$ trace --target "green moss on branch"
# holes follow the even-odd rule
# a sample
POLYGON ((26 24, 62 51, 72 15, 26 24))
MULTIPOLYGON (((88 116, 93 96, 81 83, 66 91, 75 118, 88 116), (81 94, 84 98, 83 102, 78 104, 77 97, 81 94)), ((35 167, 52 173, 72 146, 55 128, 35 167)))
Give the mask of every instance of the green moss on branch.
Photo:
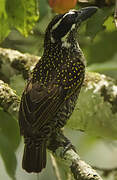
POLYGON ((9 113, 14 117, 17 118, 18 114, 20 99, 15 93, 16 92, 12 90, 8 85, 9 84, 4 83, 1 79, 0 82, 0 108, 1 106, 4 110, 5 111, 9 113))

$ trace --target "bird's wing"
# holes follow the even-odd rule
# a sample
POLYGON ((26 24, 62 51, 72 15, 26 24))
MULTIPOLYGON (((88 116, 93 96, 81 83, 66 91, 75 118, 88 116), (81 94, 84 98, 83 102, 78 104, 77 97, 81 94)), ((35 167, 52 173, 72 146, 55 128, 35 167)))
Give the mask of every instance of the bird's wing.
POLYGON ((34 133, 38 131, 41 131, 46 123, 46 127, 50 122, 51 121, 53 121, 54 124, 54 120, 53 118, 60 108, 63 103, 66 96, 65 90, 64 92, 62 88, 63 87, 59 87, 52 85, 48 87, 41 86, 39 83, 33 83, 35 84, 29 83, 26 89, 23 94, 20 106, 19 117, 19 122, 20 126, 21 134, 25 134, 27 128, 30 128, 34 133))

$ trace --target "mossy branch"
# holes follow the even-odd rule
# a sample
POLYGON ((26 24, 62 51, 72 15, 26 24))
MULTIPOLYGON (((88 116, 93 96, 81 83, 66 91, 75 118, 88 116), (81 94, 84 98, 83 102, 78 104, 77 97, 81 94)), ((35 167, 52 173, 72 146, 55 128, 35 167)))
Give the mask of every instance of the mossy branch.
POLYGON ((109 103, 111 106, 112 113, 117 113, 117 82, 116 80, 106 76, 106 75, 101 74, 92 72, 87 72, 85 77, 84 86, 87 90, 89 90, 93 89, 93 93, 99 93, 102 98, 103 96, 104 101, 109 103))
POLYGON ((18 74, 22 74, 25 80, 26 79, 27 79, 29 75, 29 73, 33 68, 36 62, 38 61, 39 57, 33 55, 20 53, 19 51, 8 49, 0 48, 0 75, 1 73, 3 78, 9 82, 9 79, 14 75, 18 74), (7 76, 5 70, 4 72, 4 68, 6 71, 6 68, 11 72, 10 75, 7 76))
POLYGON ((5 111, 10 114, 16 119, 18 118, 18 113, 19 109, 20 99, 16 94, 14 90, 11 89, 8 85, 9 84, 4 83, 1 79, 0 81, 0 107, 2 107, 4 111, 5 111))

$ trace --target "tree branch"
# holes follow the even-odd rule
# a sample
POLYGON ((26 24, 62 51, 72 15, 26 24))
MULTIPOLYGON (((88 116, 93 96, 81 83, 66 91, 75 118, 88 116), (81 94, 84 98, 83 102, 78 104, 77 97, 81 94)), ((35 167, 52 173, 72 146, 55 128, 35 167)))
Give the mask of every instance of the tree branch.
POLYGON ((108 177, 111 173, 116 172, 117 172, 117 167, 109 168, 104 168, 100 167, 102 168, 98 167, 92 167, 95 169, 102 172, 103 173, 103 177, 108 177))
POLYGON ((22 74, 25 80, 26 79, 27 79, 29 75, 29 72, 32 70, 36 63, 39 59, 39 57, 33 55, 20 53, 19 51, 8 49, 0 48, 0 73, 1 73, 3 77, 6 77, 3 79, 7 79, 8 82, 9 80, 12 76, 13 76, 17 74, 22 74), (11 72, 11 73, 7 75, 6 69, 11 72))
POLYGON ((54 173, 55 173, 56 179, 57 180, 61 180, 61 179, 58 167, 56 161, 56 160, 52 154, 50 154, 52 164, 54 173))
POLYGON ((73 175, 75 180, 102 180, 102 179, 96 171, 89 165, 85 162, 81 160, 78 154, 75 149, 75 148, 72 144, 69 139, 64 136, 62 131, 61 130, 57 132, 52 134, 50 140, 49 144, 48 145, 48 149, 50 149, 52 151, 56 158, 63 160, 63 164, 65 161, 65 163, 70 169, 73 175))
POLYGON ((99 93, 104 100, 104 101, 109 103, 111 106, 112 113, 116 113, 117 111, 117 81, 111 78, 106 76, 106 75, 101 74, 92 72, 87 72, 85 77, 84 86, 87 90, 89 90, 93 89, 94 94, 95 93, 99 93))
POLYGON ((12 115, 13 117, 17 119, 18 115, 20 100, 20 98, 16 95, 14 90, 11 89, 8 85, 9 84, 4 83, 1 79, 0 81, 0 108, 1 106, 4 110, 5 111, 12 115))

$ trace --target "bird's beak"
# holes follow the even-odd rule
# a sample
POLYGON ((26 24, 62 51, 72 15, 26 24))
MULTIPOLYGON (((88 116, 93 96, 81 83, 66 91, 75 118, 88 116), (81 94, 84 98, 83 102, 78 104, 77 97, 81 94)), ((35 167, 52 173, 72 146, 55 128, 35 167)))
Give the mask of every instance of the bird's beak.
POLYGON ((83 9, 78 10, 78 20, 82 21, 81 22, 87 19, 93 15, 97 10, 98 8, 94 6, 90 6, 92 7, 81 8, 83 9))

